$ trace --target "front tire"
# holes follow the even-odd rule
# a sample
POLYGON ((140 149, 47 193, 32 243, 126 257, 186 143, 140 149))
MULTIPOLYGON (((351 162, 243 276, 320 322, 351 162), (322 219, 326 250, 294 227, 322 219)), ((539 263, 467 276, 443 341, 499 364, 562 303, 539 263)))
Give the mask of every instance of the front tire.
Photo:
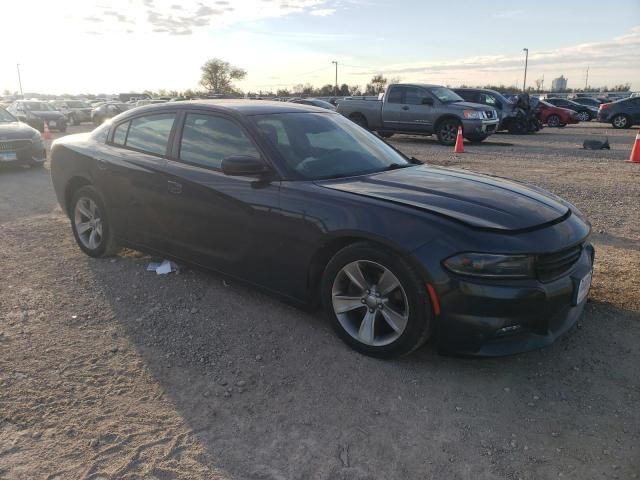
POLYGON ((71 225, 75 239, 79 247, 88 255, 92 257, 98 257, 110 255, 117 249, 107 214, 105 203, 99 191, 94 186, 85 186, 78 189, 73 196, 70 211, 71 225))
POLYGON ((550 127, 559 127, 561 124, 561 120, 559 116, 554 114, 555 115, 550 115, 547 119, 547 125, 550 127))
POLYGON ((469 142, 474 143, 480 143, 487 139, 489 135, 478 135, 480 136, 469 137, 465 137, 469 142))
POLYGON ((453 119, 445 119, 438 124, 436 130, 437 137, 440 144, 447 146, 452 146, 455 144, 457 135, 458 128, 460 125, 460 121, 453 119))
POLYGON ((409 263, 400 256, 383 247, 363 242, 351 245, 341 250, 331 259, 323 274, 321 292, 323 307, 338 335, 351 347, 364 354, 381 358, 393 357, 410 353, 425 343, 431 333, 432 315, 431 304, 424 287, 424 282, 409 263))
POLYGON ((591 120, 591 115, 586 111, 579 111, 577 114, 577 118, 582 122, 586 122, 591 120))
POLYGON ((617 114, 611 119, 611 123, 614 129, 626 129, 631 127, 631 123, 629 119, 626 115, 622 114, 617 114))

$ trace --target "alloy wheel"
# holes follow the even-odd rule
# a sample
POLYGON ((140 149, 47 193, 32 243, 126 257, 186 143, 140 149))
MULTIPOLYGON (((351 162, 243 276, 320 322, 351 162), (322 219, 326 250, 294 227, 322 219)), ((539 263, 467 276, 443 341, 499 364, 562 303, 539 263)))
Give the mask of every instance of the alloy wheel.
POLYGON ((613 120, 613 125, 617 128, 625 128, 627 124, 627 118, 623 115, 617 115, 613 120))
POLYGON ((442 140, 447 143, 455 142, 457 135, 458 125, 452 122, 447 122, 440 128, 441 136, 442 140))
POLYGON ((357 260, 346 265, 339 271, 334 280, 332 288, 332 299, 333 309, 340 324, 347 333, 356 340, 368 346, 382 346, 390 344, 397 340, 404 332, 408 324, 410 311, 406 293, 397 276, 387 268, 380 264, 369 260, 357 260))
POLYGON ((556 115, 550 115, 552 116, 548 117, 547 122, 550 127, 558 127, 560 124, 560 118, 556 115))
POLYGON ((585 121, 585 122, 590 120, 590 116, 588 112, 584 111, 580 111, 577 116, 580 121, 585 121))
POLYGON ((74 222, 78 237, 84 246, 91 250, 97 249, 101 244, 103 240, 103 226, 100 211, 95 201, 88 197, 80 197, 76 203, 74 211, 74 222))

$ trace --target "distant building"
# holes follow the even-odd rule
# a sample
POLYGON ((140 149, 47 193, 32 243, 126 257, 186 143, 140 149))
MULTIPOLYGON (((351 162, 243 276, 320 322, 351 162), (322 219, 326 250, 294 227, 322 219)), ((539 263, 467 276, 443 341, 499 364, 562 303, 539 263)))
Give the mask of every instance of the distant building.
POLYGON ((552 85, 551 90, 554 92, 560 92, 565 91, 567 87, 567 83, 568 79, 564 78, 561 74, 561 76, 552 80, 552 85))

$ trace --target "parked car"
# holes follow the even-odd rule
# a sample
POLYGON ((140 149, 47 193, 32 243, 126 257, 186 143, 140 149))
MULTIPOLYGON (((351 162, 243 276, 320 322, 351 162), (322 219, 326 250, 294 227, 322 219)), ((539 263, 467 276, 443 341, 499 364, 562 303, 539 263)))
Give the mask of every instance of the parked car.
POLYGON ((337 107, 328 102, 323 100, 312 98, 295 98, 288 101, 290 102, 307 105, 314 106, 328 110, 335 111, 337 107))
MULTIPOLYGON (((151 104, 164 103, 170 101, 168 100, 163 99, 159 98, 155 98, 157 99, 144 99, 138 100, 134 102, 136 107, 138 106, 142 106, 151 104)), ((124 102, 129 105, 131 104, 128 102, 124 102)))
MULTIPOLYGON (((527 116, 527 112, 522 111, 515 102, 495 90, 475 88, 454 88, 453 91, 462 97, 465 101, 485 105, 496 110, 500 122, 497 130, 507 130, 511 133, 525 133, 531 130, 527 116)), ((525 108, 527 104, 528 100, 525 100, 525 108)), ((535 120, 532 112, 531 117, 535 120)))
POLYGON ((564 127, 568 124, 576 124, 580 122, 575 111, 555 106, 543 100, 537 98, 531 97, 531 106, 535 111, 538 118, 541 123, 550 127, 564 127))
POLYGON ((20 121, 26 123, 41 132, 44 128, 44 122, 46 122, 49 129, 55 129, 61 132, 65 132, 67 127, 66 118, 64 114, 56 110, 46 102, 35 100, 17 100, 6 109, 20 121))
POLYGON ((114 117, 119 114, 122 113, 132 107, 132 105, 124 103, 118 102, 106 102, 100 104, 94 108, 91 112, 91 119, 94 124, 98 125, 109 119, 114 117))
POLYGON ((598 109, 601 104, 604 103, 608 103, 608 101, 607 100, 591 97, 576 97, 572 99, 571 100, 579 104, 592 107, 598 109))
POLYGON ((571 100, 560 98, 546 98, 545 101, 546 102, 556 106, 574 111, 577 115, 578 120, 583 121, 589 121, 592 119, 597 117, 598 108, 596 107, 581 104, 571 100))
POLYGON ((67 124, 78 125, 83 122, 87 122, 91 121, 91 112, 92 108, 88 103, 78 100, 51 100, 50 103, 54 109, 61 112, 66 116, 67 124))
POLYGON ((598 118, 599 122, 611 123, 614 128, 619 129, 624 129, 632 127, 630 126, 640 124, 640 97, 631 97, 609 103, 603 104, 599 107, 598 118))
POLYGON ((496 110, 482 105, 466 102, 457 94, 448 88, 436 85, 418 84, 390 84, 381 100, 357 99, 349 97, 339 103, 337 111, 364 128, 379 132, 381 136, 388 137, 396 133, 402 133, 424 135, 437 135, 438 141, 445 146, 455 144, 458 127, 462 126, 464 137, 471 141, 480 142, 496 131, 499 122, 496 110))
POLYGON ((32 127, 24 123, 19 122, 17 118, 3 108, 0 108, 0 165, 14 164, 19 165, 27 165, 33 167, 40 167, 44 165, 46 158, 45 144, 39 131, 32 127))
POLYGON ((70 135, 55 141, 51 154, 51 176, 59 203, 71 220, 71 228, 80 249, 93 258, 106 255, 118 245, 125 245, 176 260, 197 264, 304 305, 322 304, 339 335, 352 347, 364 353, 383 357, 409 353, 435 334, 441 349, 468 354, 500 355, 547 346, 571 327, 581 315, 589 289, 594 251, 588 240, 591 225, 573 205, 539 188, 499 178, 422 165, 335 112, 292 103, 214 100, 144 106, 123 113, 88 135, 70 135))

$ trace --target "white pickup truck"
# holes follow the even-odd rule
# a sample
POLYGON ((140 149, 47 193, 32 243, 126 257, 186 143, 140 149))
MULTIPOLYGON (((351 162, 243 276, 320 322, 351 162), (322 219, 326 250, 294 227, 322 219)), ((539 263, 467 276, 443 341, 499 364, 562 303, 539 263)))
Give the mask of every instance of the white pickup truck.
POLYGON ((451 145, 455 143, 458 127, 462 126, 464 137, 473 142, 481 142, 497 130, 499 119, 495 110, 484 105, 467 102, 454 92, 443 86, 424 84, 390 84, 381 99, 373 99, 369 97, 348 97, 339 102, 337 111, 364 128, 377 132, 385 138, 397 133, 427 135, 436 135, 441 144, 451 145))

